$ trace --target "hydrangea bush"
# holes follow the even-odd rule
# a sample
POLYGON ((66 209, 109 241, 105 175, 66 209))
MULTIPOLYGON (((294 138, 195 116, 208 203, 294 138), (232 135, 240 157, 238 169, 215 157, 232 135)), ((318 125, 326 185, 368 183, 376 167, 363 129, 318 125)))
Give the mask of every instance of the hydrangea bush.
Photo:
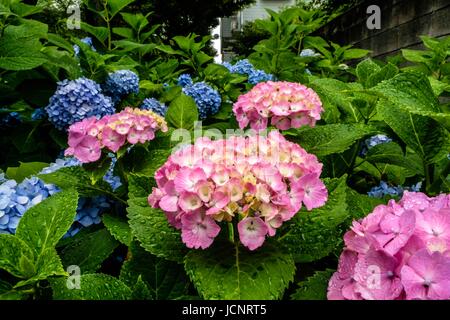
POLYGON ((269 12, 269 19, 258 21, 258 27, 268 31, 261 42, 252 44, 236 63, 215 63, 208 49, 209 37, 190 36, 163 37, 164 26, 152 26, 149 13, 131 14, 130 1, 105 1, 100 11, 93 5, 84 6, 98 25, 81 24, 82 29, 61 34, 59 25, 48 29, 42 21, 44 5, 33 6, 18 0, 4 3, 0 42, 0 145, 4 152, 0 153, 0 299, 143 299, 247 299, 449 299, 449 212, 450 138, 448 109, 450 41, 422 36, 427 51, 401 50, 409 64, 405 69, 400 59, 355 61, 367 56, 368 50, 339 45, 309 34, 321 24, 307 9, 289 8, 282 13, 269 12), (73 268, 80 270, 80 288, 71 288, 73 268))

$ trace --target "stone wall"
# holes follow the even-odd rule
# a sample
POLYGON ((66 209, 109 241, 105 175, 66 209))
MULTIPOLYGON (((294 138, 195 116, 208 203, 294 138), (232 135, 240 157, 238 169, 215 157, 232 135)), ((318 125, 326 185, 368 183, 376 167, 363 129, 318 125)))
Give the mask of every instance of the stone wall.
POLYGON ((351 44, 357 47, 372 50, 371 56, 375 58, 380 58, 397 53, 400 49, 405 48, 415 49, 421 47, 420 35, 427 35, 435 37, 444 37, 450 35, 450 0, 371 0, 364 2, 348 11, 335 19, 317 31, 316 34, 342 45, 347 44, 351 44), (369 30, 366 25, 366 21, 370 15, 365 12, 370 5, 378 5, 381 10, 381 29, 377 30, 369 30))

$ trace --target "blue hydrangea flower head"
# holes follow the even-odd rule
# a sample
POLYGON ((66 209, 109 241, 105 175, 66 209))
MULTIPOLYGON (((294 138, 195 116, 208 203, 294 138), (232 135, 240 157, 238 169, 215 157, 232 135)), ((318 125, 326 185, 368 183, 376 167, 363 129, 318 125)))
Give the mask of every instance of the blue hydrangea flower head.
POLYGON ((218 91, 214 89, 204 82, 198 82, 182 89, 183 93, 193 98, 197 105, 199 113, 200 119, 204 120, 209 116, 216 114, 218 112, 222 102, 221 97, 218 91))
POLYGON ((14 234, 21 218, 28 209, 38 204, 50 196, 59 191, 57 187, 51 184, 47 184, 36 177, 32 177, 26 179, 18 185, 15 180, 7 180, 0 185, 0 233, 7 233, 14 234))
POLYGON ((387 136, 382 134, 378 134, 369 138, 364 141, 360 155, 363 156, 365 156, 370 149, 377 145, 387 143, 394 141, 393 140, 387 136))
POLYGON ((139 76, 132 71, 128 70, 120 70, 109 74, 103 87, 105 93, 111 97, 116 104, 124 96, 133 93, 139 93, 139 76))
POLYGON ((158 101, 157 99, 153 98, 146 98, 141 105, 140 108, 146 110, 150 110, 154 112, 163 117, 164 117, 167 111, 168 107, 164 104, 158 101))
POLYGON ((250 74, 249 72, 248 79, 249 83, 255 85, 261 82, 271 81, 275 80, 274 79, 273 75, 269 74, 268 74, 262 70, 253 70, 250 74))
POLYGON ((262 70, 256 69, 254 67, 249 61, 248 59, 244 59, 238 61, 233 65, 227 62, 222 64, 232 73, 244 75, 248 76, 249 83, 255 85, 261 82, 272 81, 276 79, 273 75, 269 74, 262 70))
POLYGON ((101 117, 115 112, 115 109, 110 98, 103 95, 100 86, 92 80, 83 77, 75 80, 65 80, 58 82, 58 86, 56 91, 50 99, 49 104, 45 109, 48 115, 49 119, 58 129, 63 130, 67 129, 72 124, 92 116, 101 117))
POLYGON ((388 185, 385 181, 381 181, 379 186, 374 187, 368 192, 368 196, 370 197, 377 198, 382 198, 387 195, 394 196, 400 196, 402 195, 404 190, 401 186, 396 186, 398 187, 388 185))
MULTIPOLYGON (((96 52, 96 50, 93 44, 93 41, 91 37, 86 37, 81 39, 80 40, 80 41, 90 46, 91 50, 95 52, 96 52)), ((76 57, 78 57, 80 52, 80 47, 78 45, 74 45, 73 47, 74 51, 76 57)))
POLYGON ((76 166, 80 166, 81 162, 77 159, 74 157, 65 157, 67 158, 56 159, 54 163, 52 163, 47 167, 41 170, 40 174, 49 174, 57 171, 62 168, 76 166))
POLYGON ((244 60, 240 60, 233 65, 232 68, 232 73, 237 73, 243 75, 249 75, 253 70, 254 72, 254 66, 247 60, 249 59, 242 59, 244 60))
POLYGON ((37 110, 36 108, 32 114, 32 120, 35 121, 43 119, 47 116, 47 114, 44 108, 38 108, 37 110))
POLYGON ((11 112, 5 115, 0 115, 0 127, 11 127, 18 124, 22 121, 20 114, 17 112, 11 112))
POLYGON ((303 49, 300 54, 301 57, 313 57, 320 56, 320 54, 315 52, 314 50, 310 49, 303 49))
POLYGON ((177 81, 178 85, 184 88, 184 87, 191 86, 193 83, 193 81, 190 75, 188 74, 182 74, 178 77, 177 81))
POLYGON ((119 187, 123 186, 119 176, 115 176, 114 174, 114 170, 117 160, 116 156, 112 153, 110 153, 107 155, 111 158, 111 162, 110 167, 107 172, 103 178, 104 181, 108 183, 111 187, 113 191, 116 191, 119 187))

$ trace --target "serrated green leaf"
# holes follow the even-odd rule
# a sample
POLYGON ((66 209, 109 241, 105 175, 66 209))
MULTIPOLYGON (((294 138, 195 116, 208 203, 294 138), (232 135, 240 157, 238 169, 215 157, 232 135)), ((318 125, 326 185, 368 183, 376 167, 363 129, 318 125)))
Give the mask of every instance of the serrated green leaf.
POLYGON ((141 278, 146 285, 152 299, 158 300, 175 299, 187 295, 188 291, 189 282, 182 265, 163 259, 157 257, 146 251, 135 242, 133 242, 130 248, 131 258, 123 264, 120 274, 120 279, 126 284, 131 287, 141 278))
POLYGON ((86 32, 92 35, 103 44, 104 44, 106 40, 108 37, 108 32, 109 34, 108 28, 99 26, 93 26, 84 22, 81 21, 80 24, 81 29, 86 32))
POLYGON ((176 128, 182 128, 190 130, 194 127, 194 122, 198 120, 198 111, 197 106, 193 98, 183 94, 181 94, 171 102, 167 111, 166 115, 166 119, 169 124, 176 128))
POLYGON ((137 175, 133 174, 129 174, 128 176, 129 184, 128 190, 129 194, 128 195, 130 199, 148 197, 148 196, 152 191, 152 187, 150 178, 145 176, 137 175))
POLYGON ((353 189, 347 188, 347 196, 346 198, 348 207, 348 211, 350 214, 349 219, 349 223, 353 220, 357 220, 363 218, 373 211, 375 207, 381 204, 385 204, 385 201, 382 199, 375 198, 362 194, 360 194, 353 189))
POLYGON ((297 289, 291 296, 291 300, 327 300, 327 291, 329 279, 330 279, 334 272, 334 270, 328 269, 324 271, 318 271, 304 281, 300 282, 297 289))
POLYGON ((185 258, 185 269, 201 296, 205 299, 234 300, 257 300, 280 299, 291 281, 295 272, 295 265, 292 257, 281 250, 266 243, 263 247, 253 252, 239 246, 228 243, 221 244, 217 243, 206 250, 191 250, 185 258))
POLYGON ((426 162, 432 162, 436 156, 443 152, 447 152, 444 148, 448 149, 448 134, 447 130, 443 128, 441 124, 429 117, 410 113, 408 111, 389 101, 382 101, 377 106, 378 113, 383 119, 402 140, 407 145, 412 149, 426 162))
POLYGON ((377 129, 368 125, 358 124, 331 124, 319 126, 312 128, 304 128, 291 131, 296 133, 295 136, 287 136, 288 139, 297 143, 307 150, 308 152, 313 153, 320 157, 336 153, 341 153, 349 148, 357 141, 368 135, 376 133, 377 129))
POLYGON ((29 70, 37 67, 47 62, 47 58, 40 51, 42 46, 38 39, 39 38, 18 38, 13 35, 6 35, 7 27, 4 32, 4 34, 0 40, 0 68, 7 70, 17 71, 22 70, 29 70))
POLYGON ((31 277, 25 280, 19 282, 14 286, 17 288, 29 285, 52 276, 63 276, 67 275, 63 267, 60 259, 55 249, 53 248, 47 248, 40 254, 36 263, 36 269, 35 274, 31 277))
POLYGON ((140 198, 130 198, 128 201, 129 207, 127 208, 130 226, 133 234, 140 242, 142 247, 151 253, 159 257, 174 261, 181 262, 187 251, 186 246, 182 243, 180 231, 170 226, 164 213, 160 210, 151 208, 147 201, 147 196, 140 198))
POLYGON ((38 177, 47 183, 51 183, 56 185, 60 188, 64 190, 65 189, 76 188, 80 196, 89 197, 108 194, 106 195, 114 196, 111 190, 111 188, 107 183, 100 179, 97 183, 93 184, 88 172, 81 167, 77 166, 72 167, 68 167, 62 168, 52 173, 48 174, 40 174, 38 177))
POLYGON ((30 177, 33 175, 37 174, 44 168, 48 166, 48 164, 47 163, 39 162, 20 162, 20 163, 19 167, 11 167, 7 168, 6 173, 8 177, 8 178, 16 180, 19 184, 21 182, 26 178, 30 177))
POLYGON ((35 271, 34 262, 34 256, 33 252, 29 246, 23 241, 17 237, 12 235, 6 234, 0 234, 0 268, 5 270, 16 277, 21 278, 27 278, 33 275, 35 271), (31 268, 27 266, 31 264, 31 268), (28 261, 27 265, 24 264, 28 261))
POLYGON ((50 279, 50 282, 53 293, 53 299, 56 300, 127 300, 131 298, 131 289, 118 279, 109 275, 103 274, 87 274, 80 276, 80 289, 68 289, 67 284, 67 278, 58 278, 50 279))
POLYGON ((77 265, 83 274, 94 273, 100 268, 103 261, 110 256, 119 243, 112 237, 107 229, 100 229, 100 230, 90 233, 66 246, 61 252, 61 257, 63 264, 66 268, 71 265, 77 265))
POLYGON ((365 160, 374 163, 387 163, 396 165, 401 166, 408 166, 408 163, 406 163, 402 148, 398 144, 394 142, 390 142, 381 144, 380 144, 370 148, 365 156, 365 160))
POLYGON ((293 256, 296 262, 309 262, 317 260, 327 256, 340 244, 342 232, 340 225, 350 216, 347 210, 346 197, 347 188, 346 181, 346 175, 339 179, 327 179, 324 181, 327 186, 328 192, 328 199, 325 205, 308 212, 304 208, 292 219, 283 226, 279 240, 280 244, 284 245, 293 256))
POLYGON ((143 281, 141 276, 139 276, 136 282, 132 288, 132 300, 151 300, 152 296, 145 282, 143 281))
POLYGON ((123 9, 127 6, 135 1, 136 0, 107 0, 107 2, 110 8, 110 14, 111 18, 112 18, 123 9))
POLYGON ((370 50, 368 50, 355 48, 353 49, 348 49, 344 51, 343 55, 343 59, 345 60, 360 59, 366 56, 370 53, 370 50))
POLYGON ((360 83, 364 85, 366 88, 368 80, 370 76, 380 71, 381 67, 370 59, 366 59, 358 64, 356 68, 356 74, 360 83))
POLYGON ((103 215, 102 219, 103 223, 113 237, 118 241, 125 245, 130 246, 133 239, 133 237, 130 226, 129 227, 128 222, 126 219, 115 216, 109 215, 103 215))
POLYGON ((58 242, 64 235, 73 223, 75 217, 78 204, 78 194, 74 189, 59 192, 55 194, 33 207, 26 211, 20 221, 15 235, 29 245, 34 251, 38 261, 40 256, 49 248, 54 248, 58 242))
POLYGON ((388 63, 376 73, 369 75, 368 79, 367 80, 367 87, 370 88, 376 85, 382 81, 390 79, 397 75, 399 71, 397 67, 394 65, 390 63, 388 63))

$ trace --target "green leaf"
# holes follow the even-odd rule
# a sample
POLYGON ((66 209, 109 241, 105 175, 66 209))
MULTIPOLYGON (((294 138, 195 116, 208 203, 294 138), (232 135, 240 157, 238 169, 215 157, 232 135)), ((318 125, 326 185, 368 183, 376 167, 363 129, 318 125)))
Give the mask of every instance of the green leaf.
POLYGON ((128 246, 130 246, 133 239, 133 235, 132 234, 131 229, 126 219, 115 216, 109 215, 103 215, 102 219, 103 223, 113 237, 118 241, 128 246))
POLYGON ((376 73, 369 75, 368 79, 367 80, 367 87, 371 88, 372 87, 376 85, 382 81, 390 79, 397 75, 399 71, 397 67, 394 65, 390 63, 388 63, 376 73))
POLYGON ((434 158, 442 152, 449 152, 444 150, 448 142, 448 134, 447 130, 443 128, 441 124, 429 117, 410 113, 403 108, 389 101, 382 101, 377 106, 378 113, 382 118, 402 140, 420 156, 425 162, 432 162, 434 158))
POLYGON ((119 244, 110 234, 107 229, 100 229, 100 230, 87 234, 71 243, 62 250, 61 255, 63 264, 66 268, 71 265, 77 265, 83 274, 94 273, 100 268, 103 261, 111 255, 114 250, 119 244))
POLYGON ((348 50, 344 51, 343 58, 344 60, 348 60, 359 59, 364 57, 371 52, 369 51, 371 50, 360 49, 354 48, 356 49, 346 49, 348 50))
POLYGON ((291 296, 291 300, 327 300, 327 291, 329 279, 330 279, 334 272, 334 270, 328 269, 324 271, 319 271, 315 272, 313 276, 308 277, 305 281, 300 282, 297 289, 291 296))
POLYGON ((132 288, 132 295, 131 299, 134 300, 151 300, 152 296, 148 287, 144 281, 143 281, 141 276, 139 276, 136 282, 132 288))
POLYGON ((131 289, 118 279, 109 275, 103 274, 88 274, 80 276, 80 289, 68 289, 67 284, 67 278, 58 278, 50 279, 51 287, 53 291, 53 299, 58 300, 127 300, 131 298, 131 289))
POLYGON ((27 244, 23 241, 17 237, 12 235, 6 234, 0 234, 0 268, 5 270, 16 277, 21 278, 27 278, 33 275, 35 271, 34 262, 34 256, 33 252, 27 244))
POLYGON ((425 63, 429 62, 432 58, 429 52, 420 50, 402 49, 402 54, 405 59, 412 62, 421 63, 425 63))
POLYGON ((148 197, 148 196, 152 191, 152 186, 150 182, 151 180, 147 177, 133 174, 129 174, 128 177, 129 184, 128 191, 128 195, 130 199, 148 197))
POLYGON ((185 260, 185 269, 201 296, 205 299, 230 300, 257 300, 280 299, 283 295, 284 291, 292 280, 295 272, 295 265, 292 257, 281 250, 266 243, 263 247, 253 252, 237 245, 233 246, 229 243, 216 244, 206 250, 191 250, 185 260))
POLYGON ((36 263, 36 271, 34 275, 25 280, 19 282, 14 286, 17 288, 29 285, 39 281, 44 280, 52 276, 66 276, 67 274, 63 268, 61 261, 55 249, 53 248, 46 248, 39 256, 36 263))
POLYGON ((194 122, 198 120, 198 111, 197 106, 194 100, 190 97, 186 95, 182 94, 171 102, 167 111, 166 118, 167 122, 171 125, 176 128, 182 128, 190 130, 194 127, 194 122))
POLYGON ((80 24, 81 29, 86 32, 92 35, 103 44, 104 44, 106 40, 108 37, 108 32, 109 34, 108 28, 99 26, 93 26, 84 22, 81 21, 80 24))
POLYGON ((54 248, 58 242, 64 235, 73 223, 76 213, 78 202, 78 194, 74 189, 59 192, 55 194, 33 207, 26 211, 21 219, 15 235, 29 245, 35 251, 38 262, 40 256, 49 248, 54 248))
POLYGON ((328 192, 328 199, 325 205, 309 212, 304 208, 280 230, 282 235, 279 239, 280 244, 284 245, 292 254, 296 262, 311 262, 328 256, 341 242, 342 231, 339 226, 348 218, 349 214, 347 210, 346 197, 347 188, 346 183, 346 175, 339 179, 325 179, 324 181, 327 186, 328 192))
POLYGON ((316 91, 320 98, 325 111, 322 118, 328 123, 337 123, 340 119, 340 110, 349 114, 349 116, 357 121, 360 118, 356 111, 352 107, 346 92, 350 90, 349 86, 345 83, 335 79, 322 78, 320 79, 316 79, 309 84, 316 91))
POLYGON ((161 300, 173 299, 184 296, 188 293, 189 282, 185 272, 183 266, 174 262, 159 258, 147 252, 134 241, 130 248, 131 258, 123 264, 120 274, 120 279, 126 284, 131 287, 139 281, 139 277, 146 285, 152 299, 161 300))
POLYGON ((111 19, 118 13, 127 6, 135 1, 136 0, 107 0, 107 2, 110 8, 110 19, 111 19))
POLYGON ((166 162, 172 151, 171 149, 152 149, 146 154, 145 158, 139 160, 139 162, 135 161, 133 163, 133 168, 132 173, 148 177, 154 177, 155 172, 166 162))
POLYGON ((393 142, 388 142, 390 143, 385 143, 377 145, 369 149, 364 159, 372 163, 386 163, 393 164, 401 166, 408 166, 408 163, 405 162, 405 157, 402 149, 397 143, 393 142))
POLYGON ((364 85, 366 88, 368 80, 370 76, 381 71, 381 67, 370 59, 366 59, 358 64, 356 68, 356 74, 360 83, 364 85))
POLYGON ((24 179, 32 176, 38 173, 44 168, 48 166, 48 164, 47 163, 39 162, 30 162, 26 163, 21 161, 19 167, 11 167, 7 168, 6 173, 8 177, 8 178, 16 180, 19 183, 23 181, 24 179))
POLYGON ((147 201, 147 196, 140 198, 130 198, 128 201, 129 207, 127 208, 130 226, 132 230, 133 235, 141 242, 141 246, 151 253, 159 257, 174 261, 181 262, 187 251, 186 246, 182 243, 180 231, 170 226, 164 213, 160 210, 151 208, 147 201))
POLYGON ((347 188, 347 194, 346 198, 348 207, 348 211, 350 215, 348 222, 351 223, 351 220, 358 220, 365 217, 372 212, 375 207, 381 204, 385 204, 385 201, 382 199, 375 198, 362 194, 360 194, 353 189, 347 188))
POLYGON ((72 53, 74 49, 71 43, 59 35, 57 34, 49 33, 47 39, 49 42, 50 43, 55 45, 59 47, 64 49, 69 52, 72 53))
POLYGON ((0 39, 0 68, 7 70, 19 71, 20 70, 29 70, 37 67, 47 62, 47 58, 40 51, 42 46, 38 38, 22 37, 18 37, 15 35, 8 34, 8 26, 4 31, 3 35, 0 39))
POLYGON ((368 125, 356 124, 331 124, 319 126, 312 128, 305 128, 289 131, 290 132, 295 132, 296 134, 292 136, 285 136, 289 139, 297 143, 307 150, 308 152, 313 153, 320 157, 336 153, 340 153, 348 149, 357 141, 368 135, 378 132, 375 128, 368 125))
POLYGON ((93 184, 89 173, 79 166, 75 166, 69 167, 62 168, 52 173, 48 174, 41 174, 37 176, 47 183, 51 183, 56 185, 63 190, 66 189, 76 188, 80 196, 89 197, 108 194, 106 195, 114 196, 109 185, 105 181, 101 180, 94 184, 93 184))

